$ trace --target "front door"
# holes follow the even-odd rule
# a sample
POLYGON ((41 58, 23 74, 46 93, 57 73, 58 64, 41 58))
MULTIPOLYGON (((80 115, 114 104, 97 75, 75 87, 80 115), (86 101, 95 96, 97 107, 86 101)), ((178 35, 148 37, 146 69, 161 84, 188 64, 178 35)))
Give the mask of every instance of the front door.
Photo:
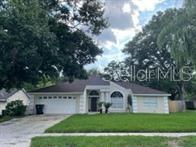
POLYGON ((91 97, 91 110, 92 112, 96 112, 97 110, 97 98, 95 97, 91 97))

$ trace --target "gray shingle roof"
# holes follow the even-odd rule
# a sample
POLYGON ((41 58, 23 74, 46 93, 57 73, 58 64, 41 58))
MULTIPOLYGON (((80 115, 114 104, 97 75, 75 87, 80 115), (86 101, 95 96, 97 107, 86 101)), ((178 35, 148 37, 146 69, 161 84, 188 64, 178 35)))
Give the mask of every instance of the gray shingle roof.
POLYGON ((100 76, 96 75, 92 76, 85 80, 75 80, 71 83, 67 82, 61 83, 59 83, 55 85, 44 88, 39 89, 31 91, 29 92, 83 92, 85 88, 86 85, 109 85, 109 82, 108 81, 104 81, 100 76))
POLYGON ((12 89, 8 91, 5 89, 1 89, 0 92, 0 102, 5 102, 7 99, 8 98, 14 94, 19 90, 15 89, 12 89))
POLYGON ((134 95, 135 94, 168 94, 168 93, 154 89, 147 87, 132 83, 128 82, 113 82, 127 89, 131 89, 134 95))
MULTIPOLYGON (((31 91, 29 92, 83 92, 85 88, 86 85, 110 85, 110 82, 102 79, 101 76, 95 75, 94 76, 90 76, 88 79, 84 80, 74 80, 72 83, 66 82, 59 83, 55 85, 44 88, 39 89, 31 91)), ((147 87, 142 86, 137 84, 135 84, 128 82, 113 82, 127 89, 131 89, 132 90, 134 94, 168 94, 168 93, 157 90, 147 87)))

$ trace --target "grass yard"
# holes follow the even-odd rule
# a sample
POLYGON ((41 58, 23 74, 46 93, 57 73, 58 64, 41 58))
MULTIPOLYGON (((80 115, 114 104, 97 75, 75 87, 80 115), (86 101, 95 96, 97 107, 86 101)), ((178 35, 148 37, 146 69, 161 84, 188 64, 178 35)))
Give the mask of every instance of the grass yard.
POLYGON ((165 114, 132 114, 128 113, 118 114, 105 114, 99 115, 101 114, 90 115, 86 114, 82 115, 74 115, 66 119, 50 128, 46 130, 46 132, 53 133, 58 132, 56 133, 73 132, 196 132, 196 113, 194 112, 185 112, 183 113, 175 113, 167 115, 165 114))
POLYGON ((139 137, 135 136, 131 137, 126 136, 122 137, 117 136, 107 137, 83 137, 79 136, 81 137, 37 137, 32 139, 32 142, 31 147, 76 147, 76 146, 79 147, 127 147, 131 146, 132 147, 166 147, 168 146, 168 142, 172 141, 172 139, 160 137, 139 137))
POLYGON ((116 136, 108 137, 110 136, 104 137, 85 137, 79 136, 81 137, 37 137, 33 138, 31 143, 31 147, 81 147, 129 147, 192 147, 196 146, 196 137, 187 137, 177 138, 157 137, 153 137, 133 136, 116 136))
POLYGON ((0 123, 6 121, 7 121, 11 119, 11 117, 7 116, 0 116, 0 123))

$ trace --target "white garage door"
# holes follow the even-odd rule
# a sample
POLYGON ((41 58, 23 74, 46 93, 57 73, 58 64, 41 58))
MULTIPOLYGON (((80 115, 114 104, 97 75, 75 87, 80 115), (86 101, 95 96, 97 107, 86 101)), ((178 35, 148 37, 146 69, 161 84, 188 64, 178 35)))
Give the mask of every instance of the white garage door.
POLYGON ((38 101, 35 103, 40 104, 44 104, 44 114, 72 114, 76 113, 76 97, 68 96, 40 96, 42 97, 38 97, 38 101))

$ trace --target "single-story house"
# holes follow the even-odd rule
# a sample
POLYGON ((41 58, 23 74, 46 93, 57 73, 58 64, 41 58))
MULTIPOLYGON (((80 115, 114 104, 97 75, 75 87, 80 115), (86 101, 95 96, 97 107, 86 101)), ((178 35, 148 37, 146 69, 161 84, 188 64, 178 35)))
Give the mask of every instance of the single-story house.
POLYGON ((20 100, 24 103, 23 104, 27 106, 27 109, 26 114, 30 114, 33 113, 34 109, 34 107, 29 104, 31 104, 30 100, 31 100, 30 98, 24 89, 20 90, 14 89, 9 90, 9 91, 5 89, 1 89, 0 92, 0 115, 2 115, 2 110, 5 110, 7 103, 12 102, 10 101, 20 100))
POLYGON ((109 102, 113 105, 109 108, 109 112, 125 112, 129 110, 134 113, 169 113, 168 102, 168 97, 171 94, 157 90, 147 87, 142 86, 128 82, 119 82, 109 81, 102 79, 99 75, 94 75, 85 80, 75 80, 71 83, 67 82, 62 82, 55 85, 44 88, 39 89, 29 92, 33 100, 34 106, 38 104, 44 104, 44 114, 72 114, 79 113, 98 112, 98 102, 109 102), (128 102, 128 97, 131 98, 131 102, 128 102))

